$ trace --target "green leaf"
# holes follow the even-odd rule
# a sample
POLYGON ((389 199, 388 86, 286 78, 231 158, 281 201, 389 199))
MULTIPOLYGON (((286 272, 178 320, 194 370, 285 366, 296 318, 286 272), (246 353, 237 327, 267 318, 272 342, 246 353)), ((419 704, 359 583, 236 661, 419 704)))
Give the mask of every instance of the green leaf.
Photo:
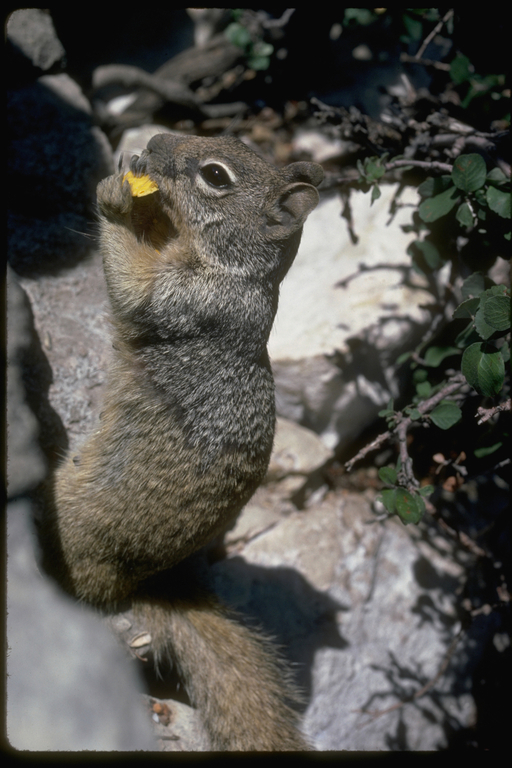
POLYGON ((381 500, 389 514, 395 514, 396 510, 396 497, 397 493, 396 489, 390 490, 386 489, 381 492, 381 500))
POLYGON ((419 494, 424 497, 430 495, 434 492, 435 488, 433 485, 424 485, 426 486, 422 486, 419 490, 419 494))
POLYGON ((451 211, 458 201, 457 195, 457 189, 452 186, 445 191, 433 197, 425 199, 420 205, 418 209, 419 215, 422 220, 427 223, 437 220, 451 211))
POLYGON ((460 84, 468 80, 472 72, 472 69, 470 61, 467 57, 462 54, 458 54, 452 62, 450 66, 450 77, 455 84, 460 84))
POLYGON ((451 428, 455 424, 462 418, 462 413, 459 407, 455 403, 448 401, 441 401, 429 415, 430 418, 435 425, 444 430, 451 428))
POLYGON ((245 49, 251 45, 251 36, 247 28, 236 22, 232 22, 225 30, 225 35, 232 44, 243 49, 245 49))
POLYGON ((272 54, 274 50, 274 46, 271 44, 263 41, 259 41, 254 45, 253 52, 255 55, 268 57, 272 54))
POLYGON ((439 194, 452 186, 451 176, 447 175, 444 175, 440 177, 429 177, 419 185, 418 192, 421 197, 431 197, 439 194))
POLYGON ((495 329, 493 327, 486 323, 483 312, 483 307, 481 303, 479 308, 476 313, 474 322, 474 326, 479 335, 482 339, 487 340, 495 333, 495 329))
POLYGON ((378 185, 374 184, 371 195, 371 204, 381 196, 381 191, 378 185))
POLYGON ((477 342, 472 344, 464 351, 461 364, 461 370, 467 381, 476 391, 485 396, 492 397, 500 392, 504 383, 505 369, 503 358, 498 349, 489 343, 477 342))
POLYGON ((457 307, 452 316, 455 319, 471 319, 473 320, 480 305, 480 298, 469 298, 464 301, 457 307))
POLYGON ((423 499, 418 495, 414 495, 403 489, 399 489, 396 493, 396 501, 395 501, 397 513, 404 524, 413 523, 417 524, 420 521, 425 509, 425 505, 423 499))
POLYGON ((431 241, 427 240, 420 241, 416 240, 413 244, 421 251, 427 263, 431 270, 437 270, 443 265, 445 260, 442 258, 436 246, 431 241))
POLYGON ((475 272, 465 280, 462 286, 462 295, 464 299, 479 296, 485 290, 494 285, 493 281, 489 278, 478 272, 475 272))
POLYGON ((496 331, 504 331, 509 329, 511 321, 510 319, 511 303, 510 299, 506 296, 489 296, 483 304, 483 314, 485 322, 496 331))
POLYGON ((508 181, 507 177, 501 169, 495 166, 487 175, 487 181, 492 182, 499 184, 504 183, 508 181))
POLYGON ((512 198, 510 192, 501 190, 491 186, 486 190, 486 198, 489 208, 503 218, 512 218, 512 198))
POLYGON ((456 214, 456 218, 462 226, 467 227, 471 227, 474 222, 473 214, 469 205, 465 202, 459 206, 456 214))
POLYGON ((420 411, 416 408, 412 408, 408 413, 411 419, 416 420, 422 419, 422 415, 420 411))
POLYGON ((387 484, 392 486, 396 485, 397 479, 397 474, 394 468, 388 467, 382 467, 378 472, 380 480, 387 484))
POLYGON ((398 365, 400 365, 405 362, 411 357, 412 353, 411 352, 407 352, 402 354, 397 358, 396 363, 398 365))
POLYGON ((507 290, 505 285, 494 285, 480 295, 480 305, 478 310, 475 315, 475 327, 480 337, 486 340, 492 337, 495 333, 500 332, 507 331, 510 326, 510 300, 505 294, 507 290))
POLYGON ((250 56, 247 61, 249 67, 256 71, 263 71, 267 69, 270 65, 270 58, 267 56, 256 55, 258 56, 250 56))
POLYGON ((485 162, 479 154, 473 153, 471 154, 461 155, 455 160, 451 176, 454 184, 460 189, 466 193, 474 191, 481 188, 484 184, 486 179, 487 171, 485 162))
POLYGON ((489 287, 485 291, 481 298, 485 299, 488 297, 494 296, 509 295, 509 289, 506 285, 502 284, 498 285, 494 284, 489 287))
POLYGON ((428 378, 429 374, 428 373, 424 368, 419 368, 421 369, 416 369, 413 374, 413 380, 415 384, 417 384, 421 382, 425 382, 428 378))
MULTIPOLYGON (((474 194, 476 201, 482 206, 487 206, 486 190, 483 188, 475 190, 474 194)), ((478 217, 484 221, 486 216, 486 211, 480 208, 477 212, 478 217)))
POLYGON ((474 452, 475 457, 480 458, 484 457, 493 453, 499 449, 503 444, 501 441, 491 446, 483 447, 475 449, 474 452))
POLYGON ((473 325, 473 321, 468 324, 468 325, 464 330, 459 333, 455 339, 455 343, 460 349, 464 349, 470 345, 477 342, 481 341, 481 338, 474 328, 473 325))
POLYGON ((441 347, 433 346, 428 348, 424 356, 424 364, 430 367, 438 367, 444 359, 455 354, 459 354, 460 350, 455 347, 449 346, 443 346, 441 347))
POLYGON ((380 162, 381 161, 375 162, 370 159, 367 166, 367 171, 369 175, 373 179, 378 179, 382 177, 385 173, 385 169, 380 162))
POLYGON ((430 382, 426 381, 425 382, 421 382, 416 385, 416 392, 421 398, 425 398, 429 396, 431 392, 432 388, 430 382))
POLYGON ((417 19, 413 18, 407 14, 403 14, 403 22, 408 34, 412 40, 418 41, 421 39, 423 32, 423 27, 422 22, 417 19))

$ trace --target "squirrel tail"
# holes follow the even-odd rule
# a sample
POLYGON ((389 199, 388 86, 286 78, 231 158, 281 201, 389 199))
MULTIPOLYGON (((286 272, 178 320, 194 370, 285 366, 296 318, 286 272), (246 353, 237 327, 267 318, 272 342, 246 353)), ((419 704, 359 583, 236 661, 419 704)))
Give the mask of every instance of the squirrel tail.
POLYGON ((291 751, 311 749, 298 729, 299 716, 289 704, 301 701, 271 643, 234 619, 213 594, 203 592, 199 600, 197 595, 171 600, 146 596, 135 597, 132 605, 135 615, 151 635, 153 652, 156 664, 167 653, 182 677, 192 704, 201 714, 213 751, 291 751))

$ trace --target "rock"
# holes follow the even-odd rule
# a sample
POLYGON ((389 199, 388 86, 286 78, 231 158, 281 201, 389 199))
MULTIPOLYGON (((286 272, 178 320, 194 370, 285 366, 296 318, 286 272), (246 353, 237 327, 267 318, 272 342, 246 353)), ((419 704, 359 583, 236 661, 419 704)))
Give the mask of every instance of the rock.
POLYGON ((96 253, 89 258, 76 265, 74 269, 60 272, 57 276, 49 275, 21 278, 20 282, 30 299, 34 313, 34 323, 46 357, 53 373, 48 392, 50 405, 62 420, 67 436, 67 447, 74 450, 96 423, 106 381, 106 370, 111 343, 110 338, 106 289, 100 255, 96 253))
POLYGON ((7 476, 8 496, 12 499, 19 495, 29 493, 44 479, 47 469, 45 459, 37 444, 39 436, 39 424, 35 415, 27 403, 24 388, 24 374, 26 353, 32 345, 34 330, 31 321, 30 305, 27 298, 9 267, 7 273, 7 315, 8 319, 7 332, 8 345, 7 410, 7 422, 9 429, 7 476))
MULTIPOLYGON (((356 494, 331 494, 305 512, 296 510, 275 521, 213 566, 216 588, 225 600, 252 619, 276 640, 291 663, 307 701, 304 724, 306 733, 318 750, 426 750, 447 748, 449 731, 470 728, 475 718, 475 704, 467 685, 467 658, 472 639, 459 640, 446 671, 435 680, 460 629, 456 591, 464 580, 464 566, 458 563, 449 544, 440 536, 425 539, 417 528, 403 526, 397 519, 377 522, 368 500, 356 494), (432 687, 416 702, 401 704, 404 699, 425 687, 430 680, 432 687), (362 713, 389 709, 389 713, 378 716, 362 713)), ((241 515, 239 527, 251 511, 249 506, 241 515)))
POLYGON ((197 712, 194 708, 173 699, 157 700, 146 697, 153 709, 163 710, 163 716, 154 711, 152 716, 154 733, 161 751, 186 752, 200 752, 209 751, 209 741, 197 712))
POLYGON ((93 217, 96 187, 99 180, 113 171, 112 151, 103 132, 93 124, 91 106, 78 85, 65 73, 50 73, 41 75, 41 68, 48 70, 64 51, 55 33, 50 15, 39 9, 20 9, 11 15, 7 24, 9 75, 7 94, 8 121, 7 171, 9 176, 8 213, 8 256, 11 266, 20 274, 43 273, 51 267, 69 265, 84 257, 91 248, 93 232, 90 222, 93 217))
POLYGON ((91 609, 80 607, 39 571, 36 559, 36 546, 33 525, 34 511, 30 493, 46 474, 46 463, 38 443, 40 427, 28 402, 25 388, 27 359, 26 351, 32 349, 34 332, 26 298, 13 276, 9 274, 8 297, 8 481, 9 499, 7 509, 8 558, 7 579, 7 712, 6 731, 10 746, 17 751, 150 750, 154 748, 148 721, 137 695, 143 688, 134 668, 128 661, 124 652, 91 609))
POLYGON ((16 50, 18 56, 23 55, 34 67, 44 71, 51 69, 55 64, 64 62, 65 50, 57 36, 50 13, 46 10, 35 8, 24 8, 12 12, 7 21, 6 29, 8 45, 16 50))
MULTIPOLYGON (((350 200, 354 227, 359 239, 356 245, 351 243, 346 222, 341 218, 342 202, 335 197, 322 201, 306 222, 298 255, 282 286, 277 317, 270 337, 269 351, 276 381, 276 396, 278 413, 317 432, 329 447, 346 444, 372 422, 379 410, 401 391, 395 360, 401 352, 414 348, 429 326, 431 313, 421 306, 433 301, 424 280, 412 272, 406 249, 413 236, 401 231, 401 226, 410 220, 410 207, 399 208, 394 220, 389 224, 389 205, 398 188, 394 185, 382 186, 382 196, 370 206, 370 195, 352 191, 350 200)), ((403 203, 411 203, 417 199, 412 192, 404 192, 403 203)))
POLYGON ((315 433, 287 419, 277 418, 276 429, 272 454, 267 472, 267 481, 279 479, 286 476, 295 475, 309 476, 315 472, 333 457, 333 453, 322 442, 315 433))

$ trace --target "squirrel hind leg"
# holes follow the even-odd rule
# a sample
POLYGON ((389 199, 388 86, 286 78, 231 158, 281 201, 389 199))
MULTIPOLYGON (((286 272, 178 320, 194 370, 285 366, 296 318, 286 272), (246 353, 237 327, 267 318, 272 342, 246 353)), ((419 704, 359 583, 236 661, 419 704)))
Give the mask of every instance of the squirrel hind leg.
POLYGON ((214 751, 310 751, 311 747, 299 730, 299 716, 292 706, 300 701, 300 697, 270 641, 235 620, 212 594, 203 594, 201 598, 175 600, 171 601, 141 597, 134 600, 133 606, 134 614, 151 635, 153 653, 158 661, 167 652, 183 679, 191 702, 199 710, 214 751))

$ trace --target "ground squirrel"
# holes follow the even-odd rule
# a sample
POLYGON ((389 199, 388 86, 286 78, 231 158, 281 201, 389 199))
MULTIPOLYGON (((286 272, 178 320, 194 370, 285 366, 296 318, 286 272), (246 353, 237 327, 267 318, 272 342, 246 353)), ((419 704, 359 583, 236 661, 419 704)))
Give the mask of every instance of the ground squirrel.
POLYGON ((102 181, 98 188, 101 246, 113 324, 113 349, 107 390, 99 425, 75 456, 69 456, 57 469, 41 530, 46 567, 76 598, 110 611, 116 611, 128 600, 150 634, 155 655, 169 654, 184 679, 191 700, 201 713, 214 750, 275 750, 307 748, 297 726, 297 716, 287 702, 292 690, 270 643, 234 619, 194 576, 192 555, 231 523, 264 478, 272 447, 275 417, 274 386, 266 345, 277 308, 279 285, 295 257, 306 217, 317 204, 322 168, 314 163, 298 162, 278 171, 233 137, 203 138, 161 134, 152 138, 140 157, 132 157, 129 174, 118 173, 102 181))

